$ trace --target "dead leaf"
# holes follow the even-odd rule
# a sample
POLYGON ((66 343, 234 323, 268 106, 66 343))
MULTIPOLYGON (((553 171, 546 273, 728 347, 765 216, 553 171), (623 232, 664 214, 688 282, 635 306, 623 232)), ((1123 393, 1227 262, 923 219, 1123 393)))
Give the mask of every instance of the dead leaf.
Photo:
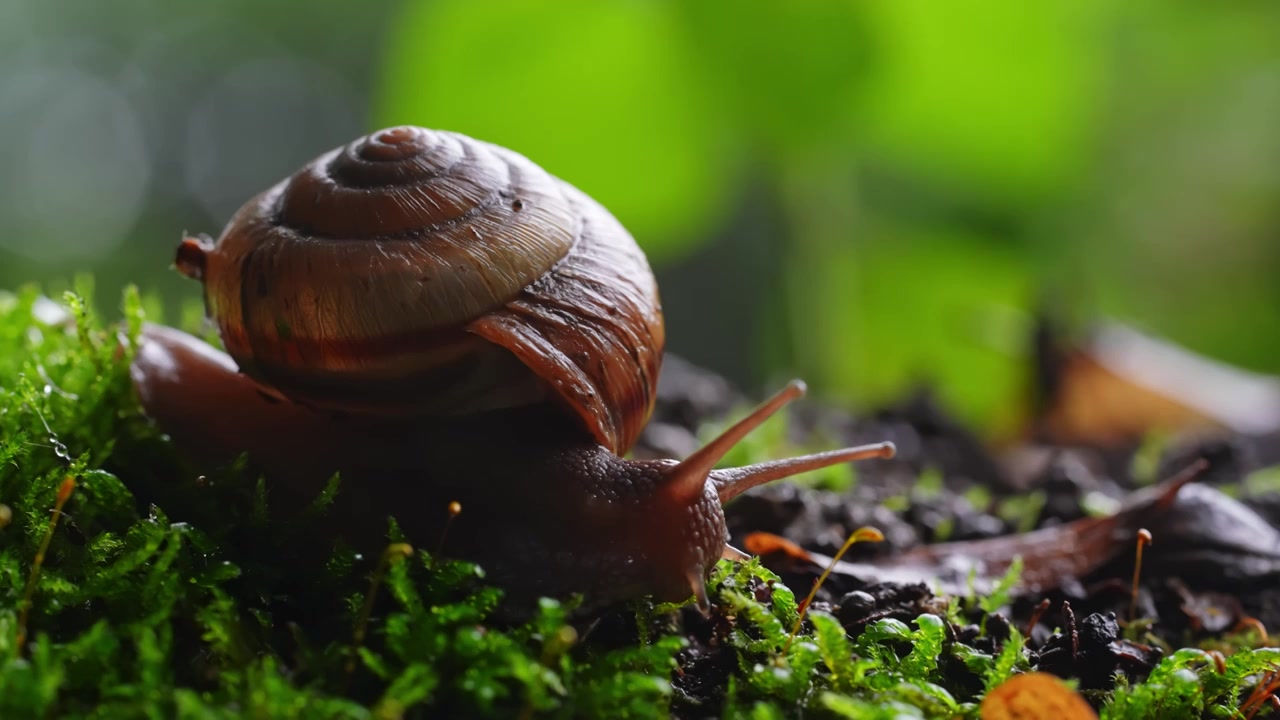
MULTIPOLYGON (((1143 527, 1160 528, 1164 533, 1166 515, 1186 516, 1177 512, 1180 491, 1210 468, 1208 461, 1201 459, 1162 483, 1137 491, 1124 501, 1119 511, 1107 517, 1089 518, 1020 534, 926 545, 862 562, 835 561, 831 557, 799 548, 800 554, 776 551, 782 546, 773 540, 763 540, 765 553, 757 552, 771 569, 796 562, 812 567, 832 567, 832 575, 856 578, 865 582, 926 582, 946 593, 989 592, 1018 557, 1024 564, 1015 587, 1020 592, 1045 592, 1061 586, 1062 582, 1085 577, 1122 554, 1132 552, 1134 535, 1143 527)), ((1251 545, 1238 552, 1256 566, 1259 553, 1251 545)), ((1187 532, 1185 525, 1179 530, 1168 530, 1171 536, 1187 532)), ((1206 513, 1202 503, 1193 512, 1206 513)), ((1275 551, 1276 564, 1280 564, 1280 551, 1275 551)), ((1185 553, 1179 561, 1188 562, 1185 553)))
POLYGON ((1227 431, 1250 435, 1262 435, 1280 431, 1280 377, 1254 373, 1199 355, 1181 346, 1116 323, 1104 323, 1093 330, 1085 342, 1066 345, 1053 336, 1042 337, 1039 344, 1041 397, 1033 430, 1044 439, 1059 444, 1113 445, 1134 442, 1151 432, 1185 433, 1227 431))
POLYGON ((980 719, 985 720, 1096 720, 1098 715, 1084 697, 1056 677, 1048 673, 1032 672, 1014 676, 991 690, 980 705, 980 719))
POLYGON ((744 546, 747 551, 756 555, 767 555, 775 553, 782 553, 793 559, 808 562, 814 562, 813 556, 805 549, 793 542, 775 534, 764 532, 755 532, 746 536, 743 541, 744 546))

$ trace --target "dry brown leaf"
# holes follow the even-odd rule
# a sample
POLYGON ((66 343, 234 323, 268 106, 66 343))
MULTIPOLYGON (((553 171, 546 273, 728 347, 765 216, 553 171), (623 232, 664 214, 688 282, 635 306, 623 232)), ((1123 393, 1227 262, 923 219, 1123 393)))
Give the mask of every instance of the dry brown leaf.
POLYGON ((780 552, 794 559, 809 562, 814 562, 813 556, 802 547, 793 542, 775 534, 764 532, 756 532, 748 535, 744 538, 743 543, 746 550, 755 555, 765 555, 780 552))
POLYGON ((1063 348, 1042 348, 1048 369, 1041 381, 1048 391, 1036 422, 1038 433, 1051 442, 1105 445, 1132 442, 1151 432, 1188 433, 1224 430, 1253 436, 1280 431, 1280 378, 1249 372, 1197 354, 1175 344, 1114 323, 1097 327, 1085 344, 1063 348))
POLYGON ((980 705, 980 716, 982 720, 1096 720, 1098 716, 1090 704, 1077 692, 1069 687, 1055 676, 1047 673, 1033 672, 1014 676, 991 690, 980 705))

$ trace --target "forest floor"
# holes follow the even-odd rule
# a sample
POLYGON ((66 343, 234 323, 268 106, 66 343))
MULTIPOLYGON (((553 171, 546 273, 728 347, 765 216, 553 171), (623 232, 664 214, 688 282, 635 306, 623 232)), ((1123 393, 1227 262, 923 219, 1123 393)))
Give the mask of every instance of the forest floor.
MULTIPOLYGON (((727 465, 785 456, 799 451, 892 440, 895 458, 842 467, 763 487, 726 506, 733 543, 757 556, 745 564, 721 560, 710 583, 711 611, 641 602, 589 611, 551 600, 513 610, 478 567, 441 558, 401 537, 393 521, 381 556, 357 553, 326 523, 326 509, 342 501, 341 479, 318 492, 306 513, 281 519, 272 506, 270 487, 240 464, 195 478, 166 438, 142 416, 127 373, 134 341, 145 315, 155 315, 130 291, 120 320, 107 319, 69 295, 69 323, 32 290, 0 296, 0 717, 417 718, 417 717, 964 718, 1043 717, 1011 714, 1020 692, 1057 718, 1267 717, 1276 714, 1280 654, 1266 629, 1280 628, 1280 434, 1223 430, 1221 420, 1164 398, 1150 402, 1085 395, 1089 407, 1109 409, 1081 423, 1067 410, 1087 374, 1077 349, 1041 344, 1045 395, 1025 436, 993 448, 942 410, 925 388, 898 403, 860 416, 807 399, 726 457, 727 465), (1161 418, 1215 420, 1213 431, 1149 433, 1143 427, 1157 406, 1161 418), (831 565, 858 528, 876 528, 883 542, 858 542, 831 565), (1148 534, 1136 591, 1132 582, 1139 537, 1148 534), (808 603, 803 600, 827 567, 834 568, 808 603)), ((666 365, 653 420, 637 455, 683 456, 757 398, 672 356, 666 365)))

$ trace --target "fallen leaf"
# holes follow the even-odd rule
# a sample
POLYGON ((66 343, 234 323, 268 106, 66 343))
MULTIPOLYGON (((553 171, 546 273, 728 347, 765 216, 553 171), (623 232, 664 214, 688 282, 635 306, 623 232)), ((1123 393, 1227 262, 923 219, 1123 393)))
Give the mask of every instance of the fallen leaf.
MULTIPOLYGON (((1246 536, 1230 545, 1211 544, 1216 553, 1208 556, 1209 561, 1242 578, 1280 573, 1280 548, 1275 547, 1275 532, 1268 535, 1256 531, 1256 523, 1246 522, 1246 516, 1238 512, 1240 506, 1218 491, 1200 488, 1187 494, 1194 502, 1184 509, 1180 492, 1205 473, 1211 464, 1202 458, 1160 484, 1135 491, 1111 516, 1086 518, 1021 534, 926 545, 862 562, 834 561, 832 557, 799 549, 800 554, 784 551, 776 541, 761 539, 765 552, 758 552, 745 542, 748 549, 765 558, 770 569, 798 563, 812 567, 832 566, 832 574, 870 582, 926 582, 946 593, 989 592, 1017 558, 1024 565, 1014 587, 1020 592, 1046 592, 1059 587, 1065 581, 1083 578, 1133 549, 1132 542, 1140 528, 1150 527, 1158 537, 1203 536, 1203 532, 1222 535, 1222 528, 1241 528, 1246 536), (1187 521, 1197 516, 1214 521, 1201 527, 1187 521), (1260 543, 1246 543, 1248 536, 1258 536, 1260 543), (1237 561, 1224 562, 1230 556, 1237 561)), ((1179 567, 1200 567, 1204 564, 1192 549, 1173 542, 1180 555, 1167 564, 1175 573, 1179 567)))
POLYGON ((775 534, 764 532, 755 532, 746 536, 743 541, 744 546, 747 551, 756 555, 766 555, 774 553, 782 553, 793 559, 809 562, 814 562, 813 556, 805 549, 793 542, 775 534))
POLYGON ((980 705, 980 719, 985 720, 1096 720, 1097 714, 1083 696, 1049 673, 1031 672, 1014 676, 991 690, 980 705))
POLYGON ((1202 356, 1178 345, 1119 324, 1109 323, 1096 327, 1084 342, 1066 344, 1052 335, 1052 330, 1043 330, 1038 345, 1041 396, 1033 430, 1043 438, 1056 443, 1111 445, 1134 442, 1150 432, 1189 433, 1226 430, 1247 435, 1260 435, 1280 431, 1280 377, 1254 373, 1202 356))

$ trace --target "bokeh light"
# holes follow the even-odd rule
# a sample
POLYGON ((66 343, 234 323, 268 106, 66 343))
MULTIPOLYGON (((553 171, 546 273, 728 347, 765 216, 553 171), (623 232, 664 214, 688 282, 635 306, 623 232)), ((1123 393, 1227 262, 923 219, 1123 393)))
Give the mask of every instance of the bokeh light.
POLYGON ((1280 372, 1280 33, 1280 6, 1273 4, 985 0, 953 6, 924 0, 838 0, 834 2, 569 0, 555 5, 514 1, 421 0, 230 2, 195 6, 142 0, 96 5, 67 0, 14 0, 0 9, 0 288, 38 280, 54 291, 81 271, 94 273, 101 304, 114 304, 128 282, 172 306, 198 299, 198 289, 170 270, 174 245, 184 231, 216 234, 236 207, 317 155, 377 127, 410 122, 462 132, 510 146, 591 193, 619 216, 650 255, 663 291, 671 350, 757 390, 799 373, 818 394, 855 404, 880 402, 928 382, 962 418, 994 427, 1024 389, 1026 329, 1042 306, 1060 307, 1071 319, 1117 319, 1248 370, 1280 372))

